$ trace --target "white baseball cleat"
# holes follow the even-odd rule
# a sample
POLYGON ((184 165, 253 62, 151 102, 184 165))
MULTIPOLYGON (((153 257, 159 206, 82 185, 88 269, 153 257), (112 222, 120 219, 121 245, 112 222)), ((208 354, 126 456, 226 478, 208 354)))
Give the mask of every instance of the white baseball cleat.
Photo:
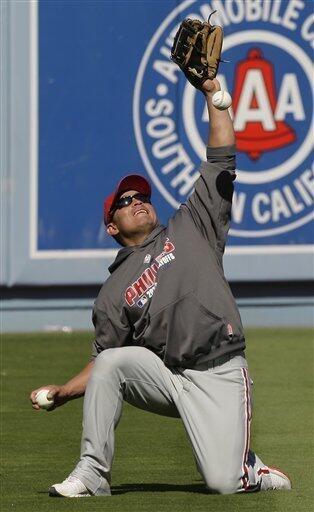
POLYGON ((277 468, 271 467, 266 467, 260 469, 258 473, 261 475, 261 490, 291 490, 292 487, 290 479, 287 475, 277 468))
POLYGON ((62 483, 52 485, 52 486, 49 490, 49 496, 54 497, 65 497, 69 498, 82 497, 88 497, 93 496, 88 490, 84 484, 77 478, 73 476, 69 476, 69 477, 65 479, 62 483))

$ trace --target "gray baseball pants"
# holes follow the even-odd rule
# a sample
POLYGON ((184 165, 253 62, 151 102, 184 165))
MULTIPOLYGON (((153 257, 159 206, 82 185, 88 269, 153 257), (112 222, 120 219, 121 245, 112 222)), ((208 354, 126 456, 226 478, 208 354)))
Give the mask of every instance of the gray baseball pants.
POLYGON ((86 389, 83 414, 83 429, 80 460, 71 475, 78 477, 94 495, 108 494, 108 485, 114 452, 114 431, 120 419, 124 400, 141 409, 162 415, 181 418, 193 449, 197 467, 207 486, 212 492, 226 494, 259 489, 260 478, 257 471, 264 466, 260 459, 249 450, 251 410, 251 385, 247 369, 247 362, 243 355, 226 356, 195 369, 167 368, 154 353, 145 348, 132 346, 105 350, 97 356, 93 370, 86 389))

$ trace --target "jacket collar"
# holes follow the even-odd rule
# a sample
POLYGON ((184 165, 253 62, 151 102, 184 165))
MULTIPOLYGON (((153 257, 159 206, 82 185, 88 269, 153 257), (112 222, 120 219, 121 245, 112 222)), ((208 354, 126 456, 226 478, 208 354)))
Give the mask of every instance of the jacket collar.
POLYGON ((118 253, 113 263, 108 268, 109 272, 112 273, 121 265, 123 261, 127 259, 129 255, 150 244, 166 227, 162 225, 159 225, 154 229, 144 241, 141 245, 127 247, 123 247, 118 253))

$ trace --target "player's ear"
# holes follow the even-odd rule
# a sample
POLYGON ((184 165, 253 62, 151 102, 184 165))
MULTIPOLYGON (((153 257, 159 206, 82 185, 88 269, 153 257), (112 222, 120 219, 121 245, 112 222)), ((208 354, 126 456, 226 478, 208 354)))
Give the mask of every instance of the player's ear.
POLYGON ((116 225, 116 224, 112 222, 107 225, 107 233, 111 236, 117 236, 119 234, 119 230, 116 225))

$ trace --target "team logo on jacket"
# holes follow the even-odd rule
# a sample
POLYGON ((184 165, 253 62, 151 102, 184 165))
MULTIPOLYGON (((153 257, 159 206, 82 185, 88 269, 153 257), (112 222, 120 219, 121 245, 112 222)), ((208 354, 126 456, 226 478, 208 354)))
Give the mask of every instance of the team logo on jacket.
MULTIPOLYGON (((152 298, 157 285, 157 278, 159 270, 167 268, 175 259, 174 250, 175 252, 175 246, 167 237, 163 250, 153 261, 150 266, 146 268, 136 280, 125 290, 124 297, 127 304, 131 307, 135 305, 141 308, 152 298)), ((146 254, 145 260, 147 256, 150 256, 150 262, 151 260, 151 256, 146 254)))
MULTIPOLYGON (((314 189, 313 180, 313 107, 312 92, 313 70, 311 55, 313 50, 314 24, 310 2, 254 0, 225 1, 215 0, 208 2, 188 0, 178 6, 163 20, 150 41, 144 54, 138 71, 134 96, 134 125, 138 147, 145 167, 164 198, 175 208, 189 196, 198 177, 199 161, 205 159, 205 144, 208 127, 208 117, 203 96, 188 83, 180 70, 169 58, 174 35, 181 20, 187 17, 206 20, 211 11, 218 9, 211 21, 223 25, 225 34, 223 58, 231 62, 220 66, 219 79, 223 88, 231 92, 233 103, 230 112, 233 117, 237 144, 237 179, 233 205, 231 234, 234 243, 243 244, 245 239, 254 239, 259 243, 283 243, 288 240, 287 232, 300 229, 310 229, 309 223, 313 216, 314 189)), ((295 242, 299 238, 296 231, 295 242)))
POLYGON ((145 264, 147 264, 151 262, 152 256, 150 254, 146 254, 146 255, 143 262, 145 264))

